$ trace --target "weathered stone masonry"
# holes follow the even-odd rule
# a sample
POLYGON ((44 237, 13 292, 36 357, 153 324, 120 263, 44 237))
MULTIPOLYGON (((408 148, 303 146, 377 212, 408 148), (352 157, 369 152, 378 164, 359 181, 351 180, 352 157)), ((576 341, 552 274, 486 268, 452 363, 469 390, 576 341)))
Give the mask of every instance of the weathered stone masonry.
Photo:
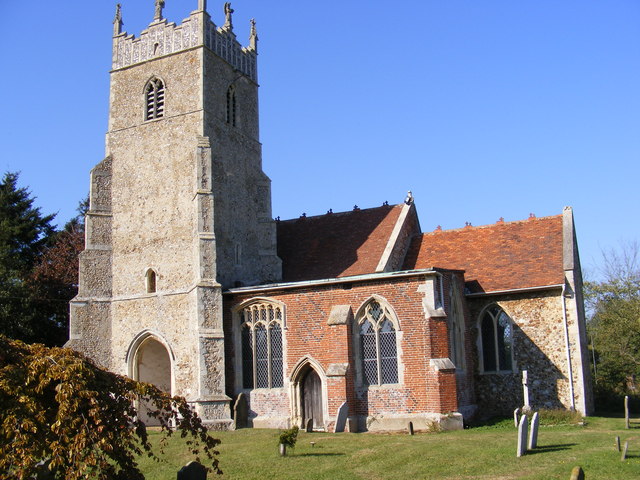
POLYGON ((561 215, 423 234, 411 191, 403 203, 275 222, 271 210, 271 182, 262 169, 258 111, 257 30, 252 20, 246 48, 235 39, 230 6, 226 5, 224 24, 217 28, 206 11, 206 0, 199 0, 196 8, 179 26, 162 18, 162 3, 157 3, 152 23, 137 38, 122 31, 122 13, 118 5, 114 25, 106 157, 90 172, 90 206, 86 219, 86 247, 80 258, 79 292, 72 302, 69 346, 90 355, 101 366, 137 379, 151 381, 174 394, 184 396, 213 428, 232 427, 232 402, 243 392, 247 398, 250 425, 282 428, 294 424, 326 430, 334 429, 338 409, 346 401, 351 430, 404 430, 410 420, 418 430, 436 422, 447 428, 462 428, 462 418, 509 413, 523 404, 522 371, 527 370, 532 408, 573 408, 588 414, 593 407, 588 364, 581 272, 572 210, 567 207, 561 215))

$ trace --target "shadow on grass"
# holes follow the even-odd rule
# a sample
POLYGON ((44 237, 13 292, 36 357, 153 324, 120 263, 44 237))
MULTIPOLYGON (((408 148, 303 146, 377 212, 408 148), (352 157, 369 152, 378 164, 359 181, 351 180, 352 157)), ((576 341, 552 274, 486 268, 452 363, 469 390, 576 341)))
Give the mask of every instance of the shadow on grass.
POLYGON ((342 453, 303 453, 301 454, 297 454, 294 456, 301 457, 316 457, 335 456, 343 456, 346 454, 342 453))
POLYGON ((514 424, 514 421, 512 417, 500 416, 497 416, 486 419, 477 420, 467 423, 464 428, 476 429, 474 428, 498 428, 502 429, 507 428, 513 428, 514 424))
POLYGON ((567 443, 569 444, 546 445, 542 446, 538 446, 533 450, 528 450, 527 455, 533 454, 553 452, 558 451, 567 450, 572 447, 578 445, 575 443, 567 443))

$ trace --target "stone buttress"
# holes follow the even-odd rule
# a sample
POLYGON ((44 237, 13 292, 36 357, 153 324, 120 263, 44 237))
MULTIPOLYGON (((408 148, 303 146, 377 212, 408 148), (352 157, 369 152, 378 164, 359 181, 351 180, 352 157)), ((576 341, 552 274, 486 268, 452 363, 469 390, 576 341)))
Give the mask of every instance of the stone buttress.
POLYGON ((257 36, 253 21, 248 48, 240 45, 233 32, 230 7, 225 8, 225 24, 218 29, 206 12, 205 0, 200 0, 197 8, 179 26, 162 18, 162 2, 157 2, 153 21, 137 38, 121 31, 122 15, 118 5, 114 25, 109 117, 105 159, 92 170, 90 204, 86 222, 86 247, 80 258, 79 294, 71 303, 71 331, 68 346, 77 349, 112 371, 161 385, 170 393, 186 397, 208 423, 223 429, 230 425, 229 398, 225 395, 224 338, 222 323, 222 288, 278 281, 281 276, 281 263, 276 254, 275 226, 271 216, 270 181, 262 170, 258 125, 257 36))

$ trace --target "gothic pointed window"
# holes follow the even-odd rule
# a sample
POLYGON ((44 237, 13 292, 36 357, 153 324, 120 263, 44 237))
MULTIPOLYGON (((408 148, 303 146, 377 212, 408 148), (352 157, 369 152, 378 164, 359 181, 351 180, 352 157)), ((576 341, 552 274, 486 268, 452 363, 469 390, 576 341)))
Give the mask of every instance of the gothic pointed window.
POLYGON ((513 323, 507 314, 498 305, 492 305, 483 312, 480 321, 480 333, 482 357, 482 370, 487 373, 496 372, 511 372, 513 364, 513 323))
POLYGON ((226 123, 233 126, 236 126, 237 111, 236 96, 235 90, 233 86, 230 86, 227 91, 226 106, 226 123))
POLYGON ((281 306, 263 302, 251 304, 240 311, 242 363, 242 384, 244 389, 263 388, 279 388, 283 386, 283 315, 281 306))
POLYGON ((165 100, 165 87, 163 81, 155 77, 149 80, 145 88, 145 120, 150 120, 160 118, 164 116, 165 100))
POLYGON ((377 385, 398 383, 397 323, 389 308, 372 299, 362 310, 361 314, 357 321, 357 327, 358 348, 360 359, 361 379, 363 384, 372 385, 377 385))
POLYGON ((157 284, 157 277, 156 272, 152 269, 148 269, 145 276, 146 290, 147 293, 154 293, 156 292, 157 284))

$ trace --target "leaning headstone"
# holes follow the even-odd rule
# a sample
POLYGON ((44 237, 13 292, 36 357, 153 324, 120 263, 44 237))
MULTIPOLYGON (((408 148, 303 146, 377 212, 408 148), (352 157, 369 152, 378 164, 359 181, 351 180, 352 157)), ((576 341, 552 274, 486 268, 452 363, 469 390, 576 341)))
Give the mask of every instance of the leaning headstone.
POLYGON ((578 466, 577 466, 572 469, 570 480, 585 480, 585 477, 584 472, 582 468, 578 466))
POLYGON ((521 409, 520 408, 516 408, 514 411, 514 422, 515 428, 518 428, 518 425, 521 413, 521 409))
POLYGON ((207 476, 207 471, 205 467, 196 461, 192 461, 180 469, 177 474, 177 480, 206 480, 207 476))
POLYGON ((245 393, 240 393, 237 398, 234 404, 234 424, 236 429, 243 428, 248 428, 248 405, 245 393))
POLYGON ((527 441, 528 424, 526 415, 522 415, 519 423, 518 430, 517 453, 517 457, 521 457, 526 453, 527 441))
POLYGON ((537 440, 539 424, 539 412, 534 412, 531 423, 531 431, 530 429, 528 448, 530 450, 537 448, 537 440))
POLYGON ((339 408, 335 425, 334 432, 335 433, 345 432, 346 423, 348 415, 348 407, 347 402, 343 402, 339 408))
POLYGON ((49 466, 51 462, 51 459, 45 459, 47 460, 42 460, 35 465, 36 472, 35 477, 29 477, 31 478, 35 478, 39 480, 53 480, 56 476, 55 471, 50 470, 49 466))
POLYGON ((307 433, 312 433, 313 431, 313 418, 311 418, 307 420, 306 427, 305 429, 307 433))
POLYGON ((618 452, 622 451, 621 450, 620 438, 621 437, 617 436, 615 438, 615 444, 618 452))
POLYGON ((626 429, 629 429, 630 427, 629 406, 629 397, 625 396, 624 400, 625 418, 625 423, 626 429))
POLYGON ((623 448, 621 457, 621 461, 624 461, 626 458, 627 453, 628 449, 628 441, 626 441, 623 448))
POLYGON ((414 427, 412 422, 410 421, 408 425, 408 428, 409 434, 413 436, 414 434, 414 427))

